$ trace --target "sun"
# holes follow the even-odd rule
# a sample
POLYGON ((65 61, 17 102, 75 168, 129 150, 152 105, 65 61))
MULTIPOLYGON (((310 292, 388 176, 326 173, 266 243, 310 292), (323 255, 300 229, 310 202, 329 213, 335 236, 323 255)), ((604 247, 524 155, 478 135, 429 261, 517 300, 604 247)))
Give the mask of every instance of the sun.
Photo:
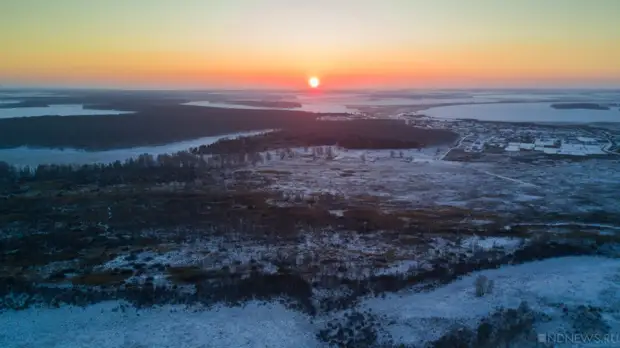
POLYGON ((319 87, 320 83, 319 77, 313 76, 309 78, 308 83, 311 88, 315 88, 319 87))

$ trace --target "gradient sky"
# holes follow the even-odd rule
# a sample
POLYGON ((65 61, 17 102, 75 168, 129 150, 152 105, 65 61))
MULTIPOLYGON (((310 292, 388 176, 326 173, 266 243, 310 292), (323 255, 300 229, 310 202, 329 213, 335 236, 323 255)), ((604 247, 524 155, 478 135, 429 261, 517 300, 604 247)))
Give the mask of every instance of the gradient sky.
POLYGON ((539 87, 620 86, 620 0, 92 0, 0 0, 0 85, 18 84, 41 85, 147 87, 302 87, 310 75, 319 75, 325 87, 539 87))

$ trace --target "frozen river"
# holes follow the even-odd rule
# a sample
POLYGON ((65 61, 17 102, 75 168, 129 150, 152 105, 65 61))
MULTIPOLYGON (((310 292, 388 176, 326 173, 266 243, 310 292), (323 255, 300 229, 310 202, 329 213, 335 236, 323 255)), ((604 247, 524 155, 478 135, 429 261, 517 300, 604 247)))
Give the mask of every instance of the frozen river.
POLYGON ((117 161, 123 161, 147 153, 156 156, 160 154, 173 153, 186 150, 192 147, 211 144, 221 139, 254 135, 270 131, 265 129, 264 131, 248 132, 206 137, 163 145, 138 147, 101 151, 87 151, 75 149, 58 149, 22 147, 9 149, 0 149, 0 160, 13 165, 24 166, 36 166, 40 164, 74 164, 109 163, 117 161))
MULTIPOLYGON (((107 110, 87 109, 82 105, 75 104, 68 104, 64 105, 52 105, 44 107, 26 107, 4 108, 0 108, 0 119, 25 117, 48 116, 69 116, 92 115, 115 115, 133 113, 129 111, 107 110)), ((0 101, 0 104, 9 104, 14 103, 14 101, 0 101)))

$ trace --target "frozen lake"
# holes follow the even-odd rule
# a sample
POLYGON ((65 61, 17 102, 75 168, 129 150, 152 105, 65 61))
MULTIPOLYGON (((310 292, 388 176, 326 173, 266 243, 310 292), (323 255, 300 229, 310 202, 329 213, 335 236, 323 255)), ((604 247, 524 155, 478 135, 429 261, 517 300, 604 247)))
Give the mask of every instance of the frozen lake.
POLYGON ((254 135, 270 131, 268 130, 263 131, 248 132, 206 137, 163 145, 138 147, 101 151, 87 151, 75 149, 59 149, 22 147, 9 149, 0 149, 0 160, 13 165, 22 166, 36 166, 40 164, 76 164, 78 165, 96 163, 109 163, 117 161, 123 161, 147 153, 156 156, 160 154, 173 153, 186 150, 190 148, 214 143, 220 139, 254 135))
MULTIPOLYGON (((223 101, 214 102, 204 101, 193 101, 185 105, 240 109, 258 109, 291 110, 321 113, 358 113, 362 108, 373 107, 408 107, 431 106, 441 104, 457 104, 479 106, 481 109, 463 109, 479 116, 454 116, 464 112, 460 106, 450 106, 433 109, 433 113, 441 113, 435 117, 450 118, 472 118, 503 121, 550 121, 560 120, 564 122, 585 122, 575 120, 589 116, 600 116, 605 113, 589 114, 594 110, 554 110, 548 106, 553 102, 617 102, 620 98, 620 93, 613 91, 606 92, 576 91, 553 92, 549 91, 531 92, 522 91, 510 92, 496 91, 473 91, 457 93, 451 92, 436 92, 432 93, 421 91, 400 92, 393 95, 387 94, 383 96, 370 93, 284 93, 266 92, 261 95, 232 94, 223 101), (297 102, 302 105, 298 108, 288 108, 252 106, 235 103, 239 98, 252 101, 275 100, 297 102), (491 106, 486 104, 504 102, 512 103, 491 106), (505 114, 498 120, 496 113, 505 114), (533 106, 527 106, 518 102, 529 103, 533 106), (523 112, 531 116, 520 116, 523 112), (565 116, 570 119, 562 120, 565 116)), ((615 115, 609 112, 606 116, 586 121, 591 122, 607 121, 615 115)))
POLYGON ((83 105, 75 104, 67 104, 63 105, 53 105, 45 107, 29 107, 7 108, 0 108, 0 119, 23 117, 48 116, 68 116, 91 115, 115 115, 133 113, 129 111, 107 110, 85 109, 83 105))
POLYGON ((617 107, 614 107, 609 110, 561 109, 555 109, 551 107, 551 103, 503 103, 499 104, 474 104, 451 106, 437 107, 422 111, 428 116, 447 119, 475 119, 485 121, 526 122, 557 122, 580 123, 605 122, 620 122, 620 113, 617 107))

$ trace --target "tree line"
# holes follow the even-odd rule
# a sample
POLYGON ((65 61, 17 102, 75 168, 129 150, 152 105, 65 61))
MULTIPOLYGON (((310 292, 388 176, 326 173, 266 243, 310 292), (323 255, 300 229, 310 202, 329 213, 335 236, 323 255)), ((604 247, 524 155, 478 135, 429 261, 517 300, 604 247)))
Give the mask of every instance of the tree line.
POLYGON ((263 161, 262 154, 225 154, 208 156, 202 155, 195 155, 186 150, 172 154, 162 154, 155 156, 148 154, 142 154, 135 158, 109 163, 98 163, 78 165, 72 164, 43 164, 36 166, 14 166, 0 160, 0 188, 5 189, 29 183, 43 181, 60 181, 65 182, 67 186, 94 184, 102 186, 125 184, 152 184, 170 182, 188 182, 205 178, 205 173, 213 174, 219 169, 227 169, 263 161))

